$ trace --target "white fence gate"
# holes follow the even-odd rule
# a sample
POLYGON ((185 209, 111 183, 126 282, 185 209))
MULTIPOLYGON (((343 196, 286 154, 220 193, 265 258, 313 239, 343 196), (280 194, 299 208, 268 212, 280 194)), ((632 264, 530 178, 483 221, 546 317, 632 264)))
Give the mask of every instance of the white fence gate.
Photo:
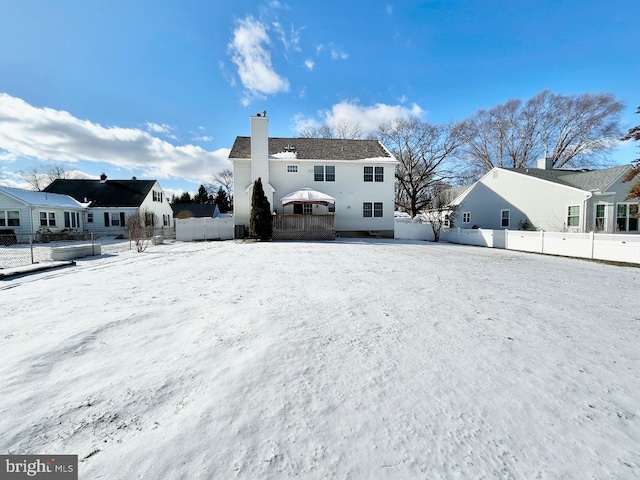
POLYGON ((202 218, 176 219, 176 240, 181 241, 225 240, 234 238, 234 219, 231 217, 213 218, 207 217, 202 218))

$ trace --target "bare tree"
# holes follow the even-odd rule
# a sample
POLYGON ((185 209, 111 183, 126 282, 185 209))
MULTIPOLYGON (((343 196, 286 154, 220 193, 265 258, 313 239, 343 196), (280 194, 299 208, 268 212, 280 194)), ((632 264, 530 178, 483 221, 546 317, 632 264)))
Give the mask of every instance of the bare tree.
POLYGON ((19 171, 18 173, 31 187, 40 192, 55 180, 58 179, 66 179, 70 177, 70 173, 62 164, 52 164, 47 167, 33 167, 28 170, 19 171))
POLYGON ((493 167, 519 168, 531 166, 535 160, 545 155, 551 160, 554 167, 593 165, 605 153, 615 146, 615 139, 620 138, 619 116, 624 106, 610 94, 587 94, 568 96, 550 93, 547 89, 525 102, 515 99, 486 110, 481 110, 465 121, 465 142, 464 157, 484 172, 493 167))
POLYGON ((429 189, 429 197, 424 208, 419 215, 431 225, 434 235, 434 241, 438 242, 440 238, 440 234, 443 226, 452 225, 457 213, 458 207, 450 203, 455 199, 450 186, 443 183, 439 183, 432 185, 429 189))
POLYGON ((146 208, 144 209, 140 209, 136 214, 129 216, 126 220, 126 227, 130 238, 134 243, 138 252, 144 252, 152 240, 152 239, 157 218, 153 212, 146 208))
POLYGON ((211 183, 205 186, 214 200, 217 196, 218 191, 221 186, 225 190, 230 202, 231 206, 233 205, 233 171, 230 169, 225 169, 215 174, 211 183))
MULTIPOLYGON (((632 162, 632 169, 627 174, 624 179, 625 182, 629 182, 640 176, 640 157, 632 162)), ((640 141, 640 125, 632 127, 628 132, 621 140, 625 141, 629 140, 640 141)), ((640 199, 640 178, 631 188, 627 197, 627 199, 640 199)), ((640 107, 638 107, 636 113, 640 114, 640 107)))
POLYGON ((363 131, 361 126, 358 122, 345 119, 339 119, 331 125, 325 124, 315 127, 304 128, 300 133, 301 138, 314 138, 337 139, 359 139, 363 137, 363 131))
POLYGON ((449 161, 459 147, 462 140, 461 132, 462 124, 435 125, 423 122, 416 118, 411 119, 399 119, 381 124, 378 131, 381 140, 400 162, 396 169, 396 207, 408 212, 412 217, 428 206, 431 196, 430 189, 435 185, 451 179, 456 175, 449 161))

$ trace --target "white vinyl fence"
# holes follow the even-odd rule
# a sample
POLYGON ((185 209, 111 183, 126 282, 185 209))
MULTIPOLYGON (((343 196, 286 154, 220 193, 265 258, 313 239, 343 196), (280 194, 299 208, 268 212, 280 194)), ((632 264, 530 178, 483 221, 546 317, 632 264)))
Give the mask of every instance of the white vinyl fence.
POLYGON ((231 217, 213 218, 207 217, 202 218, 176 219, 176 240, 181 241, 225 240, 234 238, 234 219, 231 217))
POLYGON ((609 234, 550 232, 541 231, 533 232, 510 230, 460 229, 451 229, 441 232, 441 240, 456 243, 482 246, 573 257, 633 263, 640 263, 640 235, 626 234, 609 234))
POLYGON ((395 220, 395 229, 394 238, 398 239, 413 240, 421 240, 434 241, 434 236, 431 225, 427 223, 415 223, 395 220))

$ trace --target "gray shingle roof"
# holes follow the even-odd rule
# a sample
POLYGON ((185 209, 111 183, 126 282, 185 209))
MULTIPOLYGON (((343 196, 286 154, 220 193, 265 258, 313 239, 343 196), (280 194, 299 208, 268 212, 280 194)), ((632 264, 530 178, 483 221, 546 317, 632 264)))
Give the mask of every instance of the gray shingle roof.
POLYGON ((587 171, 552 169, 554 170, 548 170, 533 168, 521 168, 511 169, 515 172, 549 181, 556 183, 573 187, 588 191, 596 190, 599 191, 604 191, 630 168, 629 164, 600 170, 587 171))
MULTIPOLYGON (((376 140, 323 139, 311 138, 269 138, 269 156, 290 151, 293 147, 297 159, 320 160, 357 160, 384 157, 392 159, 386 149, 376 140)), ((251 159, 251 137, 236 137, 234 144, 228 158, 244 159, 251 159)))

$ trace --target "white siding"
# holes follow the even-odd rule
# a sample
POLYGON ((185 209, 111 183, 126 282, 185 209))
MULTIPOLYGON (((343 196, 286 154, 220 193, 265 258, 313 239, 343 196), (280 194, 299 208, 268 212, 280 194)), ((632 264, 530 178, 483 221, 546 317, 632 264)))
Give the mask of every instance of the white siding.
POLYGON ((460 207, 456 224, 465 228, 476 227, 490 229, 502 229, 501 218, 501 210, 509 210, 510 218, 509 229, 518 229, 519 222, 526 220, 535 228, 551 231, 561 231, 566 228, 568 206, 580 206, 580 225, 576 230, 584 227, 583 222, 587 197, 584 191, 531 177, 506 170, 496 168, 485 175, 471 190, 466 196, 460 207), (471 212, 470 224, 462 224, 462 212, 471 212))
POLYGON ((250 198, 251 192, 245 190, 252 184, 251 173, 251 161, 247 159, 235 159, 233 162, 234 184, 234 216, 236 225, 243 225, 248 228, 250 215, 250 198))
POLYGON ((31 233, 31 226, 29 214, 30 207, 15 199, 4 194, 0 193, 0 211, 6 212, 7 211, 20 211, 20 227, 10 226, 0 226, 0 230, 12 229, 17 234, 26 234, 31 233))

